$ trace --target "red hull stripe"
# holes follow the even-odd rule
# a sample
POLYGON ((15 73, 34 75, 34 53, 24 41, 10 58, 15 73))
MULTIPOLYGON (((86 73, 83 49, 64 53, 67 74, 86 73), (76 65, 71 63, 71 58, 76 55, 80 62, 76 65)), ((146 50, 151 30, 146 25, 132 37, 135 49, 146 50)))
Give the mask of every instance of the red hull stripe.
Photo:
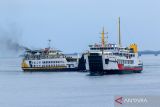
POLYGON ((123 70, 132 71, 136 71, 143 70, 143 68, 141 67, 131 67, 133 68, 128 67, 124 67, 124 65, 122 64, 118 64, 118 66, 119 70, 123 70))
POLYGON ((123 69, 119 69, 121 70, 134 71, 144 70, 141 68, 125 68, 123 69))

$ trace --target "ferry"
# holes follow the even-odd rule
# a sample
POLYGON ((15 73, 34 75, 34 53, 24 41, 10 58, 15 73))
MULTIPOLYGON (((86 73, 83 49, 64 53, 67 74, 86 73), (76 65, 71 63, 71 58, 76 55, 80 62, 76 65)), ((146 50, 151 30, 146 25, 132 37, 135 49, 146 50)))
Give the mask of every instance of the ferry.
POLYGON ((80 60, 79 54, 75 53, 76 54, 64 54, 59 50, 52 48, 50 48, 50 45, 48 48, 35 50, 27 49, 26 50, 24 56, 23 54, 23 58, 21 66, 24 72, 25 71, 74 71, 78 70, 78 66, 79 58, 80 60))
POLYGON ((99 44, 89 45, 89 51, 84 54, 86 70, 90 72, 90 75, 96 75, 113 74, 118 74, 135 73, 141 73, 141 72, 143 69, 143 64, 138 55, 138 49, 137 44, 134 43, 127 47, 122 47, 121 40, 120 23, 120 18, 118 18, 118 44, 108 43, 105 40, 105 36, 104 27, 101 34, 101 44, 99 44))

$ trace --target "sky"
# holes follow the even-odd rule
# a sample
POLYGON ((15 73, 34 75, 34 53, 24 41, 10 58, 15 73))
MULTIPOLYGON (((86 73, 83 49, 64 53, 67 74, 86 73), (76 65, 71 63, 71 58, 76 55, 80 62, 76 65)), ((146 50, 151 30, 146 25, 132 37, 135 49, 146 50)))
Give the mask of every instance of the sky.
MULTIPOLYGON (((137 43, 140 50, 160 50, 160 2, 159 0, 0 0, 0 32, 16 32, 15 34, 9 33, 11 37, 21 44, 30 48, 43 48, 48 46, 48 40, 51 39, 52 40, 51 45, 53 47, 61 50, 66 53, 83 52, 88 49, 88 44, 93 44, 100 41, 100 33, 103 27, 105 28, 105 32, 108 32, 108 42, 113 43, 117 43, 118 31, 117 24, 119 16, 121 19, 121 25, 122 45, 125 47, 132 43, 137 43)), ((5 35, 2 34, 4 33, 0 33, 0 37, 5 35)))

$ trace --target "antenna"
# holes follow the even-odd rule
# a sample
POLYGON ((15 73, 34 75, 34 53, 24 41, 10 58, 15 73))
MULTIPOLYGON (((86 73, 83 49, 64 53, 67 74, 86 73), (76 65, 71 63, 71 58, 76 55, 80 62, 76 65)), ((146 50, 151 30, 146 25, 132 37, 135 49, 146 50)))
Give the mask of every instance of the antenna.
POLYGON ((121 41, 121 35, 120 22, 120 17, 118 17, 118 44, 120 48, 122 46, 121 41))
POLYGON ((48 43, 48 47, 50 50, 51 47, 50 46, 51 40, 49 38, 48 43))

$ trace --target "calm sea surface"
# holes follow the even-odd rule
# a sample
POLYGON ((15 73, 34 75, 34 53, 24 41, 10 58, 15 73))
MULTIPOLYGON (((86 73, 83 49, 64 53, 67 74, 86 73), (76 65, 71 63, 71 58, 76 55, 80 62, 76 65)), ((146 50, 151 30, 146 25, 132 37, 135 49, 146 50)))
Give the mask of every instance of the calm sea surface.
POLYGON ((114 101, 113 99, 115 95, 160 95, 160 56, 142 56, 141 58, 144 63, 144 68, 143 73, 139 74, 112 75, 98 76, 87 76, 88 73, 72 72, 43 72, 25 73, 21 71, 20 64, 21 58, 0 58, 0 107, 113 107, 114 101))

